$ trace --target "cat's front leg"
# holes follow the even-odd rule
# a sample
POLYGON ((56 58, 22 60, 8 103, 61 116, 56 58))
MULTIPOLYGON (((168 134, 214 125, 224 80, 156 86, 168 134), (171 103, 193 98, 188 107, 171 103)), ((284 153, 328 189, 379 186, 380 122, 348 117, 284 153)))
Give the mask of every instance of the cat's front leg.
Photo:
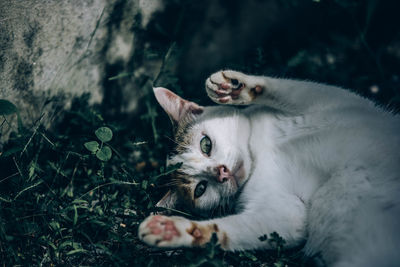
POLYGON ((182 217, 178 217, 174 216, 170 217, 158 215, 151 216, 141 223, 138 234, 140 239, 149 245, 159 247, 173 248, 180 247, 196 247, 203 246, 211 240, 213 233, 217 235, 218 241, 222 249, 232 251, 265 248, 270 248, 269 243, 260 241, 259 237, 265 234, 269 234, 273 232, 279 233, 286 241, 286 246, 291 247, 296 245, 303 240, 304 234, 304 215, 302 211, 296 211, 287 218, 282 217, 275 214, 272 216, 264 216, 261 214, 239 214, 226 217, 203 221, 192 221, 182 217))
POLYGON ((222 104, 247 105, 251 103, 258 97, 263 94, 265 83, 264 78, 257 76, 252 76, 244 74, 240 72, 229 70, 221 71, 212 74, 206 81, 206 90, 208 95, 214 102, 222 104))
POLYGON ((140 239, 147 244, 152 246, 173 248, 180 247, 190 247, 201 246, 210 241, 212 233, 216 230, 213 225, 204 225, 202 226, 194 222, 182 217, 174 216, 169 217, 160 215, 153 215, 144 220, 140 225, 138 234, 140 239))
POLYGON ((206 90, 209 97, 215 102, 220 104, 241 105, 245 105, 254 104, 267 106, 284 112, 297 113, 303 113, 310 110, 319 112, 324 109, 331 109, 332 107, 341 108, 358 105, 365 106, 365 100, 340 88, 312 82, 273 78, 266 76, 259 76, 247 75, 240 72, 228 70, 213 73, 206 81, 206 90))

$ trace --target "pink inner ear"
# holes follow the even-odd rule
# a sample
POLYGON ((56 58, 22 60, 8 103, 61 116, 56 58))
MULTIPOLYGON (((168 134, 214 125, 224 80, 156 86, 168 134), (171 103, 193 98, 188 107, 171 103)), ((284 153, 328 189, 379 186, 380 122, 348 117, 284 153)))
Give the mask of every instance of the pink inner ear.
POLYGON ((166 97, 170 99, 172 101, 176 101, 176 99, 179 99, 184 100, 182 99, 177 95, 175 94, 171 91, 167 89, 163 88, 159 88, 161 87, 157 88, 154 88, 154 90, 159 89, 161 89, 163 93, 164 93, 166 97))
POLYGON ((198 115, 202 113, 204 109, 202 109, 204 108, 192 102, 188 102, 192 105, 189 108, 190 112, 193 114, 198 115))
POLYGON ((188 101, 183 99, 166 88, 159 87, 157 88, 153 88, 156 98, 159 103, 167 113, 173 120, 179 122, 189 111, 193 114, 202 114, 203 108, 193 102, 188 101))
POLYGON ((170 190, 163 196, 163 197, 156 205, 156 207, 173 208, 175 205, 177 201, 177 193, 170 190))

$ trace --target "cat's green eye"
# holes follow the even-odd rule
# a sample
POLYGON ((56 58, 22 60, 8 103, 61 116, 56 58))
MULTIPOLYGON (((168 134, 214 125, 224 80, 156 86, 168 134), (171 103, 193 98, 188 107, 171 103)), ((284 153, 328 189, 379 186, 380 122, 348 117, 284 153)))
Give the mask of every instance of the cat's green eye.
POLYGON ((202 181, 198 183, 195 189, 194 194, 194 198, 198 198, 203 195, 207 188, 207 186, 208 182, 206 181, 202 181))
POLYGON ((212 147, 212 143, 209 137, 205 135, 200 141, 200 147, 201 151, 207 155, 211 155, 210 154, 212 147))

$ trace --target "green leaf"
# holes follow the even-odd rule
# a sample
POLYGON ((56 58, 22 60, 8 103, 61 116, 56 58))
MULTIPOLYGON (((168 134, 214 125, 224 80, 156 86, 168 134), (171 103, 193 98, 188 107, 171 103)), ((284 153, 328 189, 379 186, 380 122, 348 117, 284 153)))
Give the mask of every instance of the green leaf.
POLYGON ((72 248, 73 241, 69 240, 68 240, 66 241, 65 241, 59 244, 58 246, 58 250, 60 250, 60 251, 70 247, 72 248))
POLYGON ((5 239, 8 241, 10 241, 14 240, 14 237, 9 235, 5 235, 5 239))
POLYGON ((23 146, 15 146, 17 147, 13 147, 3 152, 0 156, 3 157, 7 157, 15 153, 23 150, 23 146))
POLYGON ((257 261, 257 259, 255 255, 250 252, 245 251, 244 250, 241 254, 249 259, 253 261, 257 261))
POLYGON ((77 253, 88 253, 88 251, 82 248, 78 248, 80 249, 77 249, 70 251, 67 253, 65 254, 69 256, 77 253))
POLYGON ((97 151, 96 156, 99 160, 106 161, 107 161, 111 158, 112 154, 112 153, 111 149, 107 146, 103 146, 100 150, 97 151))
POLYGON ((95 153, 99 150, 99 143, 96 141, 92 141, 84 143, 85 148, 89 150, 90 152, 95 153))
POLYGON ((82 205, 86 205, 89 203, 85 200, 80 199, 76 199, 72 201, 72 204, 82 205))
POLYGON ((268 239, 268 237, 265 233, 264 235, 259 237, 258 239, 262 242, 269 240, 268 239))
POLYGON ((134 73, 125 72, 123 73, 121 73, 115 76, 113 76, 107 79, 110 81, 120 79, 124 77, 126 77, 131 75, 134 73))
POLYGON ((99 127, 95 132, 95 134, 98 138, 100 140, 103 142, 107 142, 111 140, 113 136, 112 130, 110 128, 106 127, 99 127))
POLYGON ((9 101, 4 99, 0 99, 0 115, 9 115, 17 112, 18 110, 16 106, 12 103, 9 101))
POLYGON ((60 228, 60 224, 58 222, 54 221, 53 221, 49 223, 49 226, 53 229, 51 230, 58 231, 60 228))
POLYGON ((20 133, 22 132, 24 128, 22 120, 20 115, 18 111, 17 114, 17 118, 18 132, 20 133))
POLYGON ((15 201, 20 195, 26 191, 31 189, 43 183, 44 181, 42 180, 34 184, 23 189, 19 192, 18 192, 14 198, 15 201))
POLYGON ((68 185, 67 190, 66 192, 68 197, 73 197, 74 193, 73 188, 73 186, 69 186, 68 185))
POLYGON ((148 185, 148 181, 147 180, 143 180, 142 183, 142 189, 146 190, 148 185))
POLYGON ((101 221, 97 220, 90 220, 90 224, 91 223, 98 225, 98 226, 103 227, 107 226, 107 224, 101 221))
POLYGON ((76 205, 73 205, 74 211, 73 225, 75 226, 77 222, 78 218, 78 213, 76 205))

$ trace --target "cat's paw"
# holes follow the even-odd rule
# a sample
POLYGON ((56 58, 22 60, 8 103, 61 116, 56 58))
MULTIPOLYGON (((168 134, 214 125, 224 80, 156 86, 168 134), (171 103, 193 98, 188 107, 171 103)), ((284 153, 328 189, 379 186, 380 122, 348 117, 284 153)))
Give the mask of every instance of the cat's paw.
POLYGON ((192 222, 182 217, 175 217, 177 216, 170 217, 159 215, 154 215, 147 218, 140 224, 138 234, 139 238, 148 245, 160 247, 167 247, 171 248, 180 247, 185 247, 192 246, 194 239, 193 233, 189 231, 193 226, 192 222))
POLYGON ((220 71, 213 74, 206 80, 206 90, 209 97, 216 103, 244 105, 249 104, 258 96, 262 94, 264 89, 260 80, 260 79, 254 76, 250 76, 239 72, 228 70, 220 71))

